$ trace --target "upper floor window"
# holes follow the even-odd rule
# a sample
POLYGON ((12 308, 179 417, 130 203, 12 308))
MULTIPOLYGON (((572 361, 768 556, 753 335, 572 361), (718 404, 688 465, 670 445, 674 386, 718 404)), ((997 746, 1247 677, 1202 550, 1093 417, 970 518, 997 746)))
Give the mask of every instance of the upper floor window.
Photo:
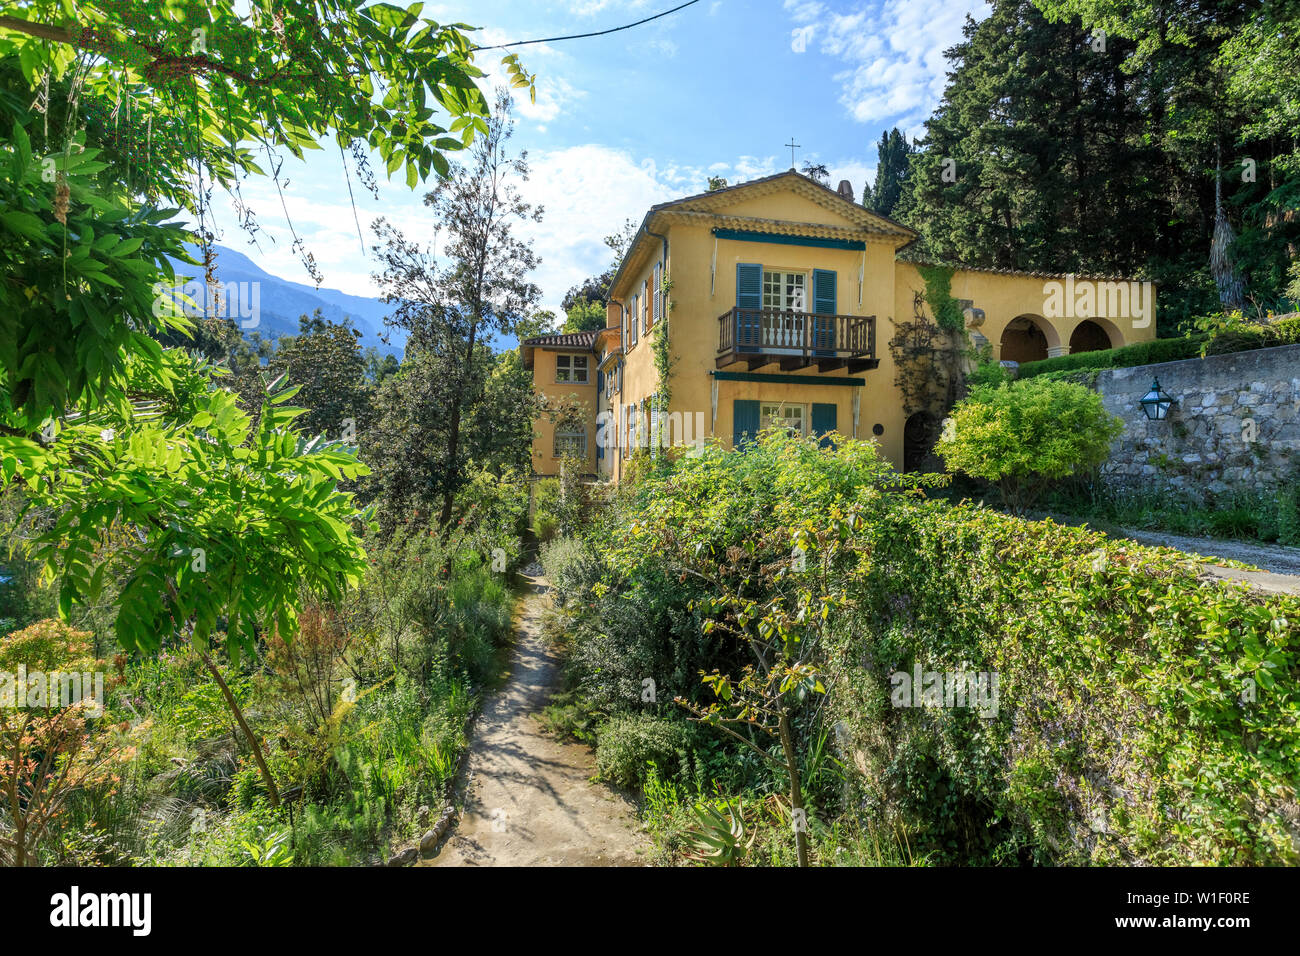
POLYGON ((768 309, 807 311, 806 278, 805 273, 771 271, 764 269, 763 274, 762 307, 768 309))
POLYGON ((639 334, 640 294, 631 297, 631 307, 629 316, 630 336, 630 345, 633 346, 638 343, 639 334))
POLYGON ((652 272, 651 282, 653 286, 652 299, 652 306, 650 310, 649 323, 651 327, 661 320, 663 313, 662 264, 656 264, 652 272))
POLYGON ((556 356, 556 383, 588 384, 589 380, 588 356, 561 354, 556 356))

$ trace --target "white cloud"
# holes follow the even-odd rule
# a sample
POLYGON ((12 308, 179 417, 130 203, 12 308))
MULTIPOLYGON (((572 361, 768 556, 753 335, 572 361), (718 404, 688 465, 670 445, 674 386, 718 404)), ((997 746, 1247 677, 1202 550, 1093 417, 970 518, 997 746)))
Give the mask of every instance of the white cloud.
POLYGON ((608 9, 640 11, 647 7, 648 0, 572 0, 568 5, 569 12, 577 16, 591 16, 602 12, 608 9))
MULTIPOLYGON (((586 91, 575 87, 561 72, 570 58, 563 52, 544 43, 519 52, 523 67, 530 72, 537 74, 535 103, 526 89, 512 89, 511 92, 517 115, 523 120, 538 124, 541 132, 545 131, 544 124, 550 123, 588 95, 586 91), (538 69, 534 64, 538 59, 546 61, 545 69, 538 69)), ((477 83, 490 98, 495 87, 508 85, 505 71, 500 61, 501 51, 486 50, 475 64, 487 74, 477 83)), ((509 38, 505 32, 495 28, 482 31, 481 42, 486 45, 509 42, 509 38)))
POLYGON ((568 289, 606 268, 612 255, 601 239, 617 231, 628 218, 639 223, 650 206, 684 194, 665 180, 683 175, 681 170, 660 171, 652 160, 638 163, 629 152, 601 145, 589 144, 530 154, 531 178, 521 189, 526 199, 545 208, 542 222, 521 227, 521 233, 531 239, 543 260, 534 278, 543 290, 544 306, 561 315, 560 300, 568 289))
POLYGON ((880 125, 894 121, 912 135, 921 133, 922 124, 942 96, 948 65, 942 52, 959 42, 967 13, 981 20, 989 12, 988 0, 887 0, 876 10, 857 9, 846 14, 833 11, 815 0, 785 0, 785 10, 795 23, 810 30, 821 52, 845 62, 846 68, 833 77, 840 86, 840 101, 856 121, 880 125))

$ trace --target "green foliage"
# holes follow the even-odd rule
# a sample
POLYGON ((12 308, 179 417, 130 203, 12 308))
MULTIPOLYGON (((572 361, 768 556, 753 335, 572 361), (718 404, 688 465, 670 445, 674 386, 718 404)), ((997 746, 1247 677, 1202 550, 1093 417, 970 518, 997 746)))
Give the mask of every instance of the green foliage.
POLYGON ((1030 379, 1026 382, 996 387, 980 386, 954 408, 951 419, 935 448, 949 469, 996 483, 1010 508, 1022 511, 1048 483, 1101 463, 1108 455, 1111 442, 1122 430, 1122 421, 1105 411, 1100 396, 1078 384, 1030 379))
POLYGON ((365 379, 365 360, 358 341, 361 333, 346 322, 336 323, 325 320, 318 309, 312 317, 302 316, 299 321, 299 335, 278 338, 266 370, 269 375, 284 373, 289 381, 302 383, 297 399, 307 410, 300 420, 299 429, 308 435, 323 435, 336 440, 344 435, 350 421, 352 436, 368 427, 369 391, 365 379))
POLYGON ((912 155, 917 149, 908 141, 906 136, 896 127, 887 132, 882 132, 877 148, 878 158, 874 190, 864 184, 863 205, 882 216, 890 217, 902 196, 909 170, 912 155))
POLYGON ((1192 316, 1222 307, 1208 255, 1217 223, 1230 223, 1238 238, 1224 252, 1247 286, 1247 298, 1261 313, 1280 310, 1300 224, 1280 214, 1300 197, 1300 154, 1284 130, 1295 128, 1295 4, 1123 4, 1102 0, 995 0, 985 17, 966 23, 961 41, 946 51, 948 78, 942 100, 927 121, 921 150, 910 157, 910 169, 894 216, 922 234, 916 252, 931 261, 1023 270, 1134 276, 1160 284, 1159 331, 1172 335, 1192 316), (1155 102, 1178 104, 1168 110, 1152 110, 1155 102))
POLYGON ((975 369, 967 378, 967 385, 972 388, 984 386, 994 387, 1009 383, 1012 379, 1006 369, 998 362, 989 359, 985 359, 978 362, 975 369))
POLYGON ((918 831, 924 847, 960 847, 962 861, 1089 863, 1280 863, 1297 859, 1281 809, 1294 787, 1294 764, 1300 739, 1288 715, 1297 705, 1296 598, 1259 598, 1241 588, 1200 581, 1197 566, 1179 555, 1108 540, 1092 531, 1006 517, 983 509, 934 505, 895 509, 867 527, 860 546, 872 556, 872 572, 855 593, 860 608, 852 626, 839 630, 836 651, 850 664, 833 705, 852 731, 864 792, 918 831), (998 715, 987 721, 961 709, 889 708, 888 674, 921 664, 927 669, 990 670, 1000 675, 998 715))
POLYGON ((1240 324, 1224 329, 1211 337, 1203 350, 1206 355, 1224 354, 1255 349, 1300 344, 1300 315, 1267 323, 1240 324))
POLYGON ((533 533, 542 543, 551 540, 559 530, 560 522, 558 515, 560 496, 560 482, 558 478, 542 478, 535 482, 533 488, 534 500, 533 533))
MULTIPOLYGON (((1295 638, 1300 602, 1201 579, 1198 564, 1174 552, 1145 548, 1088 531, 893 493, 887 469, 864 458, 852 443, 827 451, 776 437, 738 453, 711 449, 646 478, 615 501, 615 515, 591 533, 605 569, 588 602, 566 606, 582 688, 609 713, 626 718, 608 744, 631 780, 641 738, 627 729, 656 723, 673 712, 645 716, 638 679, 655 675, 661 701, 666 690, 705 703, 712 693, 698 686, 681 691, 661 673, 696 640, 694 671, 734 701, 745 657, 719 633, 741 619, 709 604, 735 576, 755 610, 746 633, 754 637, 807 587, 833 600, 806 663, 820 675, 826 694, 787 691, 807 789, 810 854, 817 860, 999 864, 1249 864, 1298 862, 1288 819, 1300 746, 1295 719, 1300 660, 1295 638), (891 707, 892 674, 922 670, 996 673, 999 706, 986 716, 971 708, 891 707), (805 572, 791 567, 791 527, 804 529, 805 572)), ((677 776, 659 760, 642 775, 649 825, 669 855, 691 852, 695 802, 718 780, 721 794, 763 794, 732 802, 756 838, 747 862, 793 863, 783 775, 735 740, 716 763, 704 757, 705 776, 677 776)))
POLYGON ((548 579, 562 600, 588 601, 592 594, 592 589, 600 581, 601 569, 600 563, 583 540, 576 538, 566 537, 552 540, 543 544, 540 550, 540 560, 548 579))
POLYGON ((473 81, 485 75, 472 64, 471 42, 459 26, 421 18, 419 3, 406 9, 387 3, 364 5, 356 0, 297 0, 287 3, 253 2, 250 10, 229 0, 214 0, 203 7, 204 47, 197 48, 186 4, 174 3, 162 12, 112 0, 78 5, 77 26, 96 31, 89 42, 64 27, 61 8, 25 1, 9 12, 65 35, 64 43, 52 43, 14 26, 0 29, 0 54, 19 63, 26 83, 35 91, 49 70, 57 81, 81 65, 76 47, 87 43, 97 60, 84 79, 85 98, 112 101, 122 79, 132 86, 134 122, 154 129, 155 168, 136 173, 164 193, 180 190, 171 176, 182 167, 186 151, 206 139, 203 158, 213 181, 228 187, 240 173, 260 173, 251 144, 283 149, 300 159, 328 136, 344 147, 356 140, 379 152, 389 174, 404 168, 408 184, 448 171, 446 152, 459 150, 484 128, 489 105, 473 81), (158 136, 160 131, 176 131, 176 137, 158 136), (194 124, 207 135, 195 136, 194 124))
POLYGON ((597 775, 603 780, 620 787, 639 788, 644 784, 649 768, 654 767, 661 777, 670 779, 680 775, 689 753, 689 734, 684 723, 643 714, 631 714, 613 718, 598 728, 596 740, 597 775))
POLYGON ((694 807, 696 823, 688 838, 691 848, 690 857, 711 866, 729 867, 742 865, 753 847, 755 836, 752 832, 747 833, 741 806, 732 806, 731 801, 722 801, 720 806, 712 801, 703 801, 694 807))
POLYGON ((945 331, 953 333, 963 333, 965 326, 964 319, 959 305, 951 295, 951 280, 955 270, 946 266, 918 264, 917 269, 926 286, 925 299, 938 326, 945 331))
POLYGON ((0 122, 12 147, 0 156, 7 170, 0 183, 0 257, 0 365, 0 416, 13 427, 34 432, 49 416, 86 397, 102 402, 125 394, 129 363, 135 355, 158 363, 161 350, 148 334, 187 328, 186 319, 153 307, 162 281, 174 277, 168 256, 190 261, 183 244, 188 237, 180 223, 172 220, 178 210, 137 208, 120 188, 102 182, 110 165, 100 160, 101 150, 87 145, 81 133, 48 165, 34 149, 18 114, 6 111, 0 97, 0 122))
POLYGON ((564 333, 571 333, 600 330, 606 327, 606 310, 603 302, 590 300, 584 297, 580 297, 566 308, 566 319, 560 331, 564 333))
POLYGON ((163 637, 193 622, 193 640, 202 647, 224 618, 225 639, 231 652, 252 651, 258 631, 274 624, 291 633, 302 586, 337 599, 360 578, 363 558, 351 496, 336 491, 337 482, 366 472, 346 447, 317 438, 307 442, 290 425, 304 410, 285 405, 298 389, 271 382, 255 429, 230 393, 207 385, 210 369, 176 351, 161 355, 164 378, 160 393, 169 406, 120 404, 54 425, 49 442, 0 437, 5 481, 21 480, 28 489, 27 506, 48 509, 58 517, 33 540, 34 554, 48 576, 60 580, 60 614, 68 615, 74 602, 95 603, 114 564, 104 552, 105 529, 119 524, 149 530, 140 540, 120 542, 115 556, 130 568, 120 590, 114 623, 117 640, 129 650, 157 650, 163 637))

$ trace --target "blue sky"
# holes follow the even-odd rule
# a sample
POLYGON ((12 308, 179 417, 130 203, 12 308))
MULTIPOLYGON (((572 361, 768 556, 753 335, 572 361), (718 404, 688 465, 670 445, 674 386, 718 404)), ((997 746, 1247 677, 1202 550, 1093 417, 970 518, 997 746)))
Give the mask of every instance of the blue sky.
MULTIPOLYGON (((535 277, 543 292, 543 305, 557 312, 565 290, 606 266, 609 254, 600 240, 654 203, 702 191, 709 175, 720 175, 735 183, 790 168, 789 138, 802 145, 795 159, 827 164, 833 184, 847 178, 860 199, 863 181, 874 182, 875 140, 894 124, 917 136, 946 81, 943 51, 957 41, 967 12, 979 18, 988 13, 985 0, 875 0, 868 2, 702 0, 668 18, 608 36, 519 48, 525 67, 538 75, 536 104, 517 96, 515 147, 528 150, 533 174, 523 193, 546 210, 544 220, 525 231, 544 260, 535 277)), ((363 254, 336 149, 310 153, 305 164, 287 159, 285 200, 292 223, 325 274, 323 286, 359 295, 376 295, 372 262, 363 254)), ((478 0, 473 3, 426 3, 424 15, 444 22, 461 21, 482 28, 478 42, 493 43, 607 29, 668 9, 681 0, 553 0, 549 2, 478 0)), ((263 226, 259 248, 249 245, 230 211, 217 210, 222 243, 243 251, 269 272, 296 281, 310 281, 290 247, 291 237, 274 185, 251 180, 243 187, 263 226)), ((378 202, 357 188, 357 213, 368 246, 370 221, 382 214, 413 238, 431 240, 433 224, 421 201, 426 188, 382 181, 378 202)), ((495 82, 501 52, 485 51, 479 64, 495 82)))

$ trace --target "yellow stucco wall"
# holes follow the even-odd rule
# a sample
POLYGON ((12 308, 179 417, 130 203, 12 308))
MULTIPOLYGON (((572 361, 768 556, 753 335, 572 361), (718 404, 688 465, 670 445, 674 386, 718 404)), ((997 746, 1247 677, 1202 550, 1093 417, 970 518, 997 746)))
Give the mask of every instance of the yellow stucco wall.
MULTIPOLYGON (((575 396, 588 405, 586 473, 595 473, 596 465, 594 417, 596 412, 596 356, 580 349, 566 350, 554 350, 538 347, 533 352, 533 378, 535 390, 549 398, 558 400, 575 396), (589 382, 585 385, 556 382, 556 356, 563 354, 588 356, 589 382)), ((535 474, 550 476, 559 474, 560 459, 554 455, 554 425, 549 416, 543 414, 534 422, 533 465, 535 474)))
MULTIPOLYGON (((1077 327, 1088 320, 1100 325, 1110 338, 1112 348, 1155 339, 1154 291, 1150 289, 1151 303, 1141 294, 1141 304, 1152 306, 1146 314, 1138 314, 1138 296, 1126 295, 1128 308, 1106 309, 1117 314, 1100 316, 1095 309, 1087 315, 1077 315, 1078 309, 1063 309, 1077 314, 1046 317, 1053 307, 1050 282, 1059 284, 1062 301, 1068 288, 1076 293, 1071 300, 1078 304, 1085 280, 1078 280, 1068 287, 1064 279, 1002 274, 975 270, 957 270, 952 276, 950 293, 953 298, 972 300, 975 307, 986 312, 983 323, 969 331, 985 336, 992 346, 994 359, 1001 359, 1001 344, 1008 324, 1019 317, 1028 315, 1044 335, 1050 354, 1069 354, 1069 343, 1077 327)), ((914 292, 924 292, 924 283, 915 265, 900 261, 896 267, 895 315, 911 317, 914 292)), ((1102 282, 1092 282, 1103 294, 1102 299, 1109 300, 1102 282)))
MULTIPOLYGON (((717 268, 711 292, 709 275, 715 240, 708 225, 671 226, 669 274, 673 284, 670 316, 672 352, 677 358, 670 411, 705 414, 706 425, 711 418, 712 384, 719 344, 719 317, 735 306, 737 264, 759 263, 767 270, 808 272, 821 268, 837 273, 837 310, 840 315, 876 315, 876 354, 882 360, 879 368, 850 374, 845 368, 819 373, 815 366, 783 373, 774 365, 754 370, 759 374, 786 374, 825 380, 849 377, 866 381, 864 387, 719 381, 717 419, 711 431, 729 447, 733 436, 733 401, 751 399, 767 402, 832 403, 837 405, 837 430, 851 437, 872 438, 872 424, 881 423, 885 432, 878 440, 886 457, 901 460, 902 413, 895 398, 893 365, 887 353, 894 284, 892 244, 882 241, 868 242, 865 252, 721 239, 717 243, 717 268), (862 393, 858 435, 853 436, 852 397, 856 390, 862 393), (865 275, 859 304, 858 278, 860 267, 865 275)), ((770 218, 824 221, 824 210, 797 197, 767 197, 780 207, 769 211, 770 218)), ((653 392, 653 376, 628 377, 635 395, 640 387, 653 392)), ((723 371, 747 371, 743 364, 723 371)))
MULTIPOLYGON (((904 417, 889 347, 897 322, 912 320, 914 294, 925 289, 916 266, 896 260, 896 248, 908 237, 874 232, 849 212, 810 198, 795 188, 772 192, 769 183, 763 195, 739 193, 726 207, 702 216, 669 208, 651 214, 646 227, 668 238, 668 259, 662 264, 673 285, 666 299, 674 367, 669 413, 696 421, 702 413, 706 433, 732 445, 734 400, 836 405, 838 432, 877 443, 886 459, 902 466, 904 417), (719 381, 715 419, 711 397, 719 345, 719 317, 735 306, 738 263, 758 263, 766 269, 810 273, 817 268, 836 272, 838 314, 874 316, 877 368, 852 373, 843 368, 820 373, 815 366, 783 372, 775 363, 754 370, 755 374, 798 376, 822 380, 853 378, 866 383, 817 385, 772 381, 719 381), (866 244, 865 252, 714 237, 715 215, 734 221, 802 223, 850 232, 866 244), (859 421, 854 429, 853 395, 860 395, 859 421)), ((998 359, 1006 326, 1027 316, 1042 332, 1054 354, 1065 352, 1082 315, 1046 319, 1046 278, 959 269, 952 277, 951 295, 985 312, 981 326, 970 330, 988 339, 998 359)), ((609 402, 616 413, 630 404, 639 405, 659 389, 653 344, 654 330, 641 331, 641 314, 651 307, 653 267, 664 259, 661 239, 641 233, 610 296, 606 325, 621 328, 633 294, 641 294, 637 343, 624 339, 622 387, 609 402)), ((1148 316, 1128 314, 1093 317, 1115 346, 1155 338, 1154 295, 1148 316)), ((535 380, 546 393, 577 391, 591 400, 592 418, 588 446, 595 473, 595 412, 608 406, 589 387, 554 385, 554 352, 536 351, 535 380)), ((540 421, 533 460, 539 474, 556 474, 549 421, 540 421)), ((617 481, 627 472, 625 454, 609 448, 600 464, 600 474, 617 481)), ((741 363, 722 370, 749 372, 741 363)))

